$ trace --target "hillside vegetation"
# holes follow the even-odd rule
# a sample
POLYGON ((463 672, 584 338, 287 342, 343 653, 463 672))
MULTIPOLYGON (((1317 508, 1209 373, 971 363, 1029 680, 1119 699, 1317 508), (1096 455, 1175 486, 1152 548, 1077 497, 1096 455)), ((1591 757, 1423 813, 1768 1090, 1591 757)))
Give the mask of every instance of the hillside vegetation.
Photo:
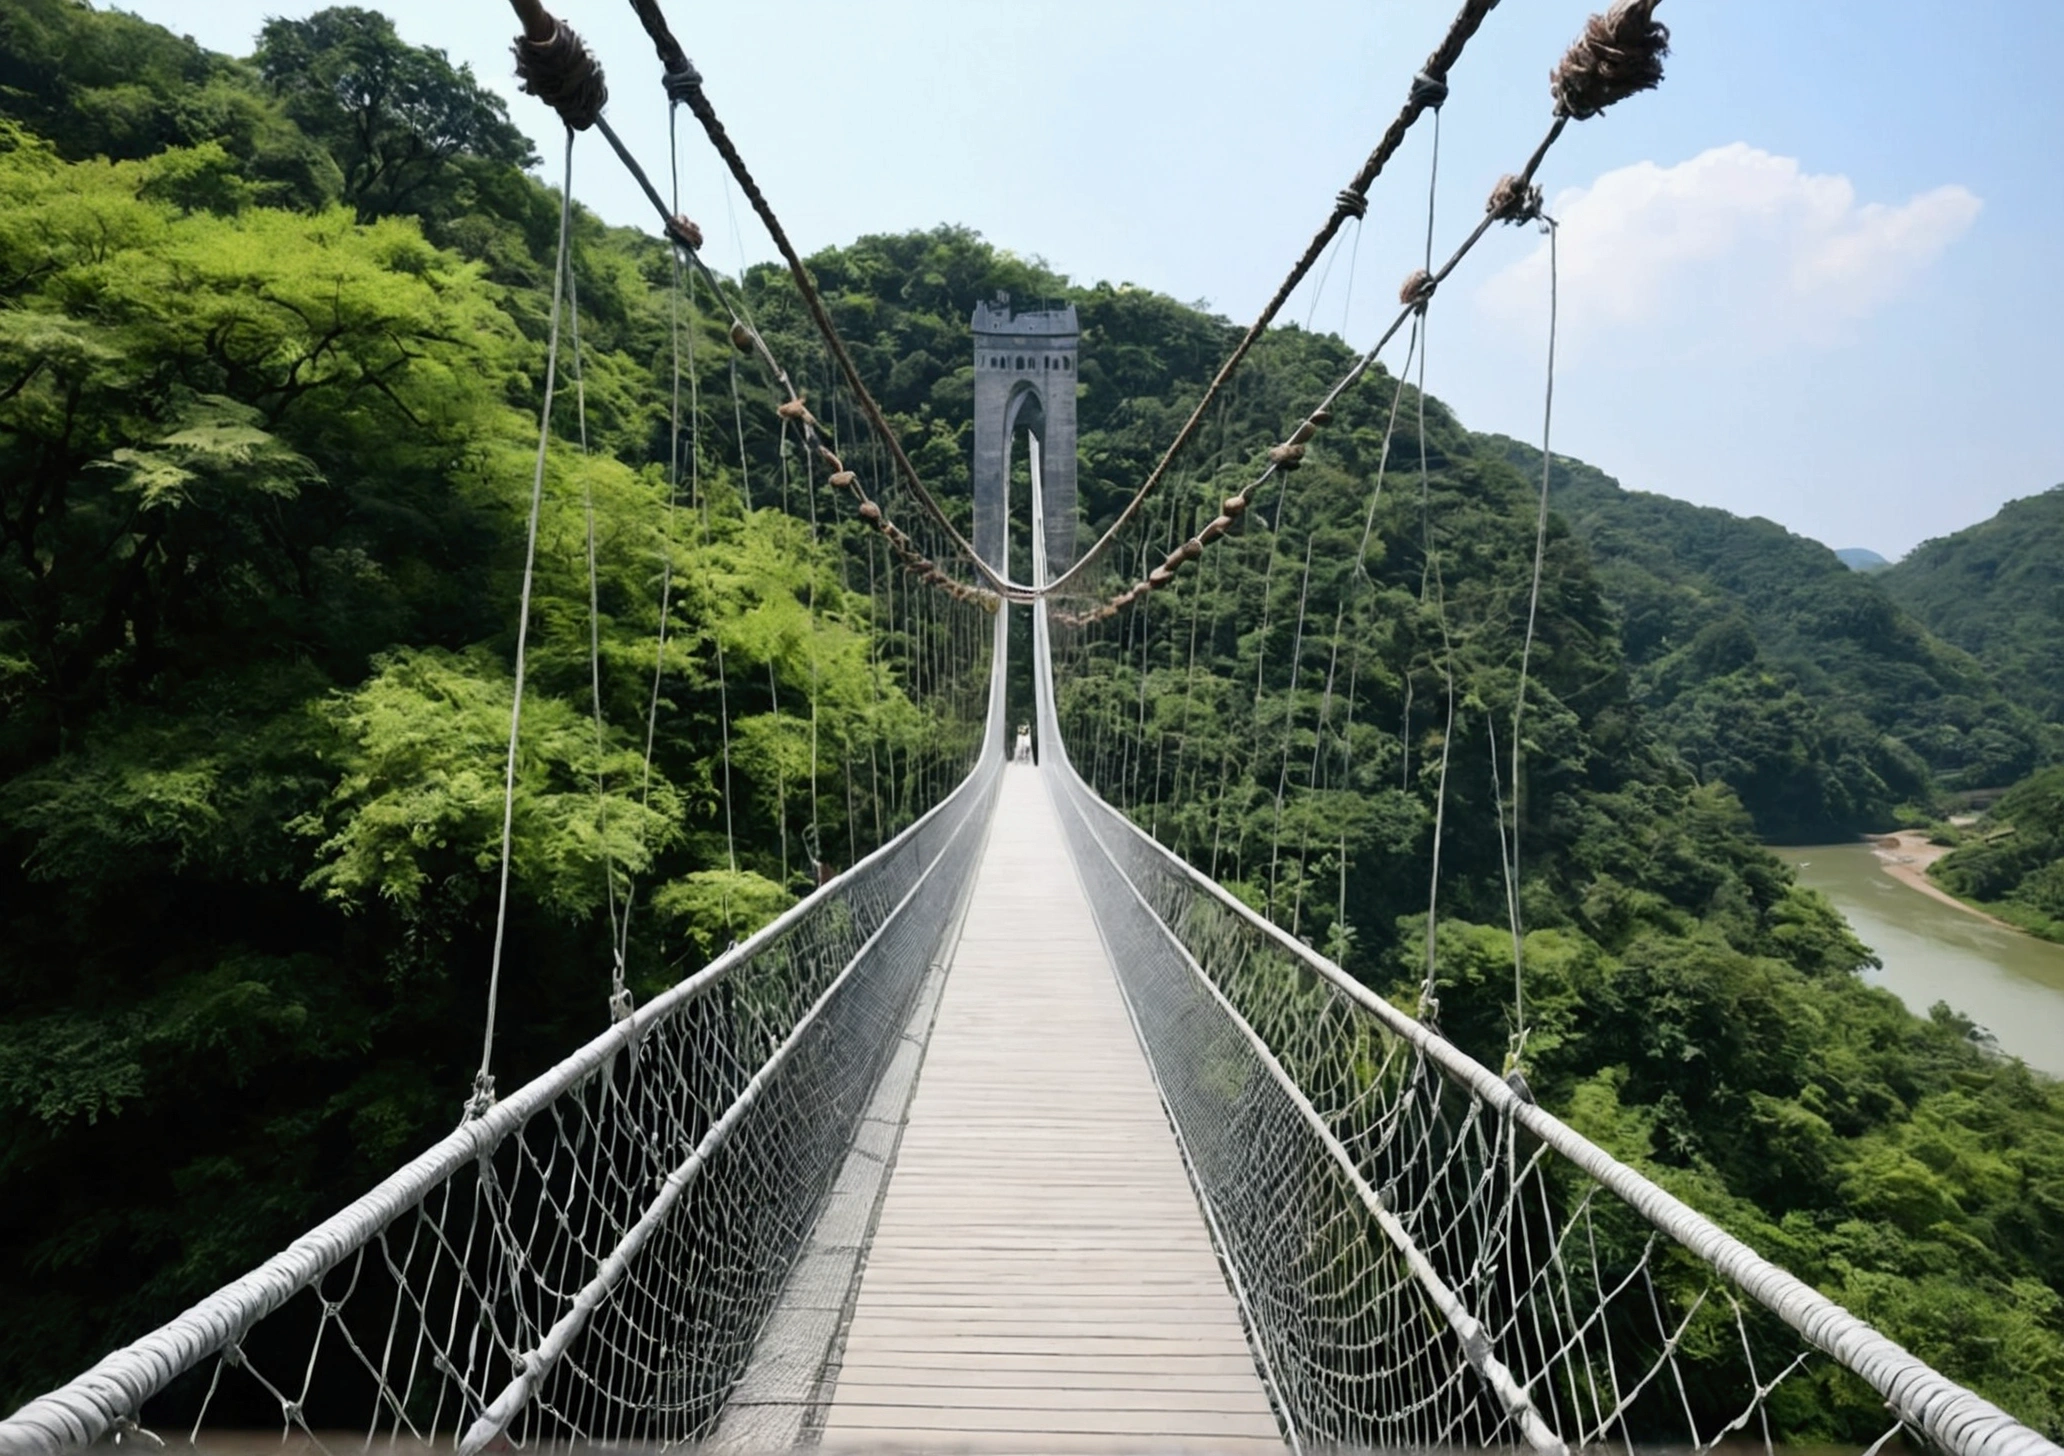
POLYGON ((2064 941, 2064 769, 2050 767, 2014 786, 1962 836, 1960 845, 1930 867, 1930 873, 1945 889, 2030 932, 2051 940, 2064 941))
POLYGON ((2064 484, 2041 494, 2009 502, 1993 518, 1948 536, 1925 542, 1878 578, 1891 597, 1940 636, 1971 653, 1986 666, 2007 696, 2050 723, 2064 723, 2064 484))
MULTIPOLYGON (((143 22, 60 0, 32 0, 0 12, 0 314, 0 1403, 67 1375, 265 1256, 451 1126, 471 1078, 494 921, 513 651, 558 209, 496 99, 362 10, 269 23, 252 64, 209 55, 143 22)), ((878 634, 865 547, 776 508, 746 509, 735 431, 745 429, 759 481, 780 475, 766 409, 733 423, 725 334, 706 319, 695 342, 711 445, 694 495, 675 505, 667 477, 668 257, 661 243, 578 218, 588 453, 577 450, 574 392, 563 389, 541 525, 497 1071, 512 1086, 608 1023, 607 865, 645 889, 628 959, 633 992, 647 996, 808 889, 811 840, 846 863, 961 771, 970 737, 915 709, 878 634), (595 509, 603 724, 591 721, 585 503, 595 509), (672 580, 663 694, 647 781, 643 749, 665 574, 672 580)))
MULTIPOLYGON (((1769 522, 1627 489, 1591 466, 1558 457, 1552 481, 1557 508, 1592 554, 1605 593, 1617 606, 1635 694, 1695 772, 1733 787, 1767 837, 1810 842, 1923 816, 1938 789, 1995 787, 2012 783, 2044 758, 2047 729, 2037 715, 2006 697, 1977 660, 1935 636, 1893 599, 1888 574, 1854 572, 1832 550, 1769 522)), ((1500 438, 1489 443, 1532 475, 1540 470, 1537 450, 1500 438)))
MULTIPOLYGON (((2038 495, 2009 502, 1993 518, 1922 545, 1878 577, 1890 596, 1945 639, 1965 648, 1987 668, 2008 698, 2048 723, 2054 735, 2064 723, 2064 485, 2038 495)), ((2064 787, 2056 769, 2045 768, 2013 786, 1965 836, 1960 847, 1930 868, 1942 887, 2037 935, 2064 941, 2064 787)))
MULTIPOLYGON (((451 1123, 469 1080, 483 990, 518 580, 556 207, 491 95, 363 10, 268 23, 249 62, 213 56, 139 21, 60 0, 20 0, 0 22, 0 576, 0 1400, 59 1380, 275 1249, 451 1123)), ((1530 715, 1523 884, 1532 1033, 1524 1063, 1541 1099, 1927 1358, 2053 1434, 2064 1433, 2064 1091, 1977 1048, 1953 1015, 1917 1018, 1855 974, 1869 959, 1832 910, 1758 845, 1753 819, 1812 789, 1786 824, 1873 817, 1947 782, 1997 782, 2034 764, 2034 728, 1864 579, 1763 524, 1682 516, 1559 461, 1530 715)), ((825 841, 895 828, 968 747, 905 694, 852 540, 775 505, 783 455, 764 408, 741 409, 748 470, 704 464, 704 511, 668 509, 668 261, 657 241, 577 219, 591 451, 551 455, 502 1035, 506 1087, 604 1022, 606 857, 659 891, 633 949, 637 991, 649 993, 806 887, 800 712, 817 703, 825 841), (665 565, 677 584, 651 800, 595 792, 636 760, 665 565), (606 724, 599 744, 589 721, 582 499, 597 507, 606 724), (722 644, 737 754, 726 777, 711 648, 722 644), (890 766, 874 803, 844 753, 890 766), (726 868, 724 811, 737 821, 738 871, 726 868)), ((1168 838, 1389 995, 1417 998, 1448 626, 1469 697, 1454 733, 1437 991, 1443 1028, 1494 1066, 1511 1050, 1510 959, 1485 726, 1511 717, 1514 635, 1535 528, 1527 454, 1410 395, 1399 458, 1428 459, 1427 487, 1392 493, 1365 561, 1357 547, 1395 380, 1380 374, 1344 399, 1283 512, 1069 665, 1078 757, 1168 838), (1293 577, 1267 560, 1313 560, 1309 616, 1362 655, 1364 716, 1329 718, 1320 630, 1293 644, 1293 577), (1284 747, 1325 767, 1279 821, 1272 799, 1284 747), (1444 600, 1428 600, 1425 522, 1441 543, 1444 600), (1197 622, 1195 667, 1138 651, 1176 641, 1197 622)), ((1091 527, 1111 517, 1234 339, 1232 326, 1141 287, 1077 284, 956 228, 827 249, 811 265, 922 472, 964 510, 971 427, 970 308, 998 290, 1075 303, 1082 319, 1082 512, 1091 527)), ((1349 357, 1341 341, 1287 327, 1266 338, 1161 510, 1190 525, 1316 398, 1349 357)), ((1779 1392, 1781 1437, 1876 1438, 1882 1405, 1824 1365, 1779 1392)), ((824 370, 781 273, 742 279, 759 325, 807 380, 824 370)), ((702 320, 693 381, 729 449, 733 353, 702 320)))

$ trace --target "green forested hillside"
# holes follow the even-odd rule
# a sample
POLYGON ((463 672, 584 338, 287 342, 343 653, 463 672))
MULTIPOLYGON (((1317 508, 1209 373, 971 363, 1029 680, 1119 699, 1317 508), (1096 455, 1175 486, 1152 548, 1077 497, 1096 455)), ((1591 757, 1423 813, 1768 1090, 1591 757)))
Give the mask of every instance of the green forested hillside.
MULTIPOLYGON (((1997 787, 2019 779, 2045 755, 2046 730, 2037 716, 2004 695, 1978 661, 1938 638, 1893 600, 1889 574, 1853 572, 1829 549, 1768 522, 1627 489, 1594 468, 1557 457, 1554 500, 1597 564, 1603 589, 1619 610, 1635 693, 1695 771, 1733 786, 1766 836, 1802 839, 1891 826, 1903 808, 1928 807, 1935 788, 1997 787)), ((1538 451, 1501 438, 1491 442, 1506 458, 1538 473, 1538 451)))
MULTIPOLYGON (((21 0, 0 19, 0 503, 0 1400, 59 1378, 280 1245, 456 1117, 480 1013, 515 613, 556 199, 533 179, 493 97, 361 10, 268 25, 248 63, 209 55, 148 25, 63 0, 21 0), (407 79, 372 101, 368 70, 407 79)), ((1531 700, 1522 884, 1533 1030, 1524 1061, 1541 1099, 1922 1354, 2053 1433, 2064 1431, 2064 1092, 1976 1048, 1953 1016, 1917 1019, 1854 975, 1867 958, 1830 908, 1759 847, 1737 788, 1770 826, 1872 819, 1944 782, 1999 782, 2034 763, 2033 729, 1863 580, 1760 523, 1693 521, 1560 462, 1531 700)), ((838 529, 777 508, 782 455, 763 408, 740 412, 750 476, 706 463, 702 512, 667 509, 667 258, 657 242, 577 219, 591 455, 552 454, 517 833, 514 959, 504 978, 505 1086, 603 1021, 603 853, 659 891, 632 962, 643 993, 806 886, 798 711, 815 700, 824 736, 891 766, 884 804, 829 754, 819 775, 825 841, 895 824, 960 751, 881 663, 879 608, 838 529), (652 801, 597 797, 639 740, 664 563, 677 583, 652 801), (582 497, 595 500, 603 570, 604 741, 588 723, 582 497), (710 648, 722 643, 740 754, 724 777, 710 648), (721 810, 737 820, 740 870, 726 870, 721 810)), ((1447 627, 1468 692, 1454 732, 1437 990, 1443 1027, 1495 1066, 1508 1054, 1510 958, 1485 725, 1511 719, 1513 637, 1534 525, 1525 449, 1476 436, 1426 400, 1427 485, 1393 492, 1366 561, 1356 549, 1394 381, 1380 374, 1343 400, 1279 521, 1258 511, 1241 542, 1092 647, 1069 704, 1084 764, 1190 854, 1387 993, 1416 998, 1447 627), (1356 643, 1367 712, 1351 727, 1330 716, 1325 641, 1356 643), (1272 796, 1285 751, 1323 766, 1278 824, 1272 796), (1193 673, 1138 652, 1179 620, 1199 644, 1193 673), (1316 563, 1303 611, 1269 560, 1316 563), (1427 530, 1442 542, 1441 601, 1428 600, 1427 530)), ((1101 524, 1139 480, 1235 336, 1230 325, 1139 287, 1079 286, 954 228, 828 249, 811 264, 922 472, 959 503, 969 469, 969 310, 1000 288, 1080 309, 1083 515, 1101 524)), ((1342 369, 1347 346, 1291 327, 1267 337, 1154 519, 1192 527, 1342 369)), ((1784 1435, 1878 1435, 1882 1409, 1824 1373, 1782 1397, 1784 1435)), ((823 367, 781 273, 759 268, 743 280, 759 325, 810 383, 823 367)), ((697 324, 694 382, 729 430, 733 355, 710 323, 697 324)), ((1397 458, 1420 457, 1415 408, 1397 458)))
MULTIPOLYGON (((258 1260, 451 1125, 472 1075, 492 928, 513 650, 558 210, 495 98, 364 11, 268 25, 255 65, 208 55, 130 17, 43 0, 0 10, 0 373, 0 1402, 64 1375, 258 1260)), ((556 444, 549 461, 515 824, 514 887, 498 1070, 510 1086, 607 1024, 606 862, 644 887, 629 962, 634 991, 649 994, 808 887, 811 853, 846 863, 956 773, 969 743, 913 708, 878 637, 865 549, 742 493, 739 430, 760 482, 780 475, 764 394, 733 420, 733 355, 715 322, 694 325, 708 455, 677 509, 667 480, 670 262, 660 242, 578 218, 588 454, 556 444), (603 727, 591 722, 584 502, 596 512, 603 727), (672 581, 663 699, 647 792, 642 752, 664 571, 672 581), (884 766, 849 788, 847 762, 884 766)), ((562 443, 577 433, 570 388, 556 422, 562 443)))
POLYGON ((1993 518, 1950 535, 1925 542, 1878 578, 1895 601, 1945 639, 1968 651, 1986 666, 2007 696, 2051 723, 2064 723, 2064 484, 2041 494, 2009 502, 1993 518))
POLYGON ((2048 768, 2014 786, 1962 835, 1960 845, 1929 868, 1932 876, 1946 888, 2037 935, 2064 942, 2064 769, 2048 768))
MULTIPOLYGON (((1892 597, 1941 636, 1969 651, 1990 670, 2006 696, 2052 724, 2064 724, 2064 485, 2009 503, 1988 521, 1924 543, 1879 578, 1892 597)), ((2064 785, 2055 769, 2046 769, 2013 786, 1966 836, 1965 843, 1930 869, 1943 886, 2040 936, 2064 940, 2064 785)))

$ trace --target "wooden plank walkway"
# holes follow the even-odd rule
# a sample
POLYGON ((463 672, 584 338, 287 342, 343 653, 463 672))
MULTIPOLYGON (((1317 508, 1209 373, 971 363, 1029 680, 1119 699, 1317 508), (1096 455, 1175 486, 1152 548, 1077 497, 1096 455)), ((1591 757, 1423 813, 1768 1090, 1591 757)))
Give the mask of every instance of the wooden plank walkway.
POLYGON ((826 1445, 977 1450, 1282 1450, 1277 1425, 1039 770, 1010 767, 866 1262, 822 1436, 826 1445))

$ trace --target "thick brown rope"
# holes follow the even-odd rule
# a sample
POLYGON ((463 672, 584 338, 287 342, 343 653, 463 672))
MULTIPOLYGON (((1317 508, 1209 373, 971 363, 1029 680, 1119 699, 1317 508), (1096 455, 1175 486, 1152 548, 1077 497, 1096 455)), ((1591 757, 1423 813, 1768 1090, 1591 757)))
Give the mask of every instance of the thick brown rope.
MULTIPOLYGON (((1332 405, 1374 365, 1382 350, 1409 320, 1424 310, 1437 290, 1498 221, 1512 221, 1487 207, 1486 214, 1437 270, 1415 270, 1400 287, 1400 312, 1371 349, 1359 357, 1288 439, 1270 450, 1267 463, 1255 479, 1223 503, 1221 514, 1147 577, 1086 612, 1055 612, 1056 619, 1065 625, 1082 626, 1108 619, 1152 592, 1169 586, 1183 566, 1199 558, 1204 547, 1234 531, 1256 492, 1272 478, 1302 466, 1308 442, 1332 419, 1332 405), (1194 554, 1187 549, 1193 543, 1199 548, 1194 554)), ((1539 191, 1532 180, 1571 117, 1558 114, 1520 172, 1503 177, 1493 192, 1493 203, 1508 193, 1538 200, 1539 191)))
MULTIPOLYGON (((800 425, 805 447, 829 465, 833 486, 849 490, 861 505, 861 518, 886 538, 907 571, 959 600, 974 602, 993 612, 1000 600, 995 593, 956 581, 937 568, 867 497, 856 476, 824 442, 801 394, 762 337, 731 308, 718 279, 699 255, 704 236, 692 219, 671 210, 627 146, 600 114, 608 96, 600 68, 577 34, 545 10, 540 0, 510 0, 526 31, 514 43, 518 69, 527 90, 557 110, 571 130, 597 126, 660 216, 664 234, 682 253, 730 315, 733 346, 758 357, 783 397, 776 411, 785 420, 800 425)), ((668 34, 660 49, 669 93, 680 97, 684 88, 699 87, 699 77, 668 34)), ((658 13, 650 0, 632 0, 642 18, 658 13)), ((964 548, 966 543, 941 519, 949 534, 964 548)), ((938 516, 937 503, 925 495, 925 503, 938 516)), ((846 359, 848 379, 857 380, 846 359)))
POLYGON ((1406 103, 1336 203, 1332 214, 1226 361, 1174 441, 1116 521, 1081 558, 1041 591, 1017 585, 983 560, 952 523, 916 471, 861 378, 804 265, 702 89, 701 79, 670 30, 656 0, 629 0, 665 67, 668 93, 691 108, 766 227, 787 264, 810 313, 870 425, 886 445, 894 465, 940 528, 999 593, 1013 600, 1031 600, 1056 589, 1087 569, 1138 511, 1200 427, 1206 410, 1348 218, 1365 215, 1368 189, 1423 112, 1446 99, 1448 73, 1498 0, 1468 0, 1414 82, 1406 103))
POLYGON ((538 0, 512 0, 512 7, 524 25, 524 32, 513 44, 517 72, 525 90, 552 108, 570 129, 578 131, 593 127, 609 97, 601 66, 578 34, 569 26, 550 15, 538 0))
POLYGON ((1331 214, 1212 379, 1192 413, 1119 517, 1079 560, 1048 586, 1059 587, 1088 568, 1135 516, 1200 429, 1208 409, 1347 220, 1367 214, 1367 192, 1425 111, 1438 108, 1447 97, 1447 76, 1498 0, 1466 0, 1440 43, 1411 84, 1407 100, 1349 184, 1339 194, 1331 214))
POLYGON ((1007 577, 984 561, 954 524, 921 478, 860 374, 806 266, 704 92, 700 78, 672 36, 654 0, 630 0, 667 67, 666 83, 670 96, 686 105, 697 119, 775 243, 818 330, 867 421, 888 452, 895 468, 941 531, 999 595, 1027 602, 1039 593, 1011 584, 1007 577))
POLYGON ((1486 203, 1485 213, 1498 222, 1521 224, 1542 217, 1543 193, 1541 186, 1525 184, 1516 174, 1506 174, 1494 187, 1486 203))
MULTIPOLYGON (((1310 435, 1330 418, 1329 405, 1371 366, 1379 352, 1411 316, 1425 309, 1434 292, 1495 223, 1525 223, 1543 217, 1543 193, 1533 178, 1569 120, 1592 117, 1616 102, 1661 83, 1669 30, 1652 18, 1659 0, 1616 0, 1606 11, 1590 17, 1583 32, 1550 75, 1556 119, 1519 173, 1502 176, 1487 201, 1484 217, 1438 271, 1416 270, 1400 288, 1401 312, 1373 349, 1353 367, 1288 441, 1273 448, 1262 474, 1225 503, 1223 513, 1194 538, 1199 552, 1172 554, 1160 570, 1087 612, 1056 614, 1067 625, 1080 626, 1104 620, 1168 583, 1207 545, 1232 530, 1253 494, 1274 475, 1300 467, 1310 435)), ((1445 72, 1491 6, 1486 4, 1472 17, 1468 6, 1450 31, 1452 50, 1444 64, 1439 51, 1414 83, 1412 97, 1352 188, 1341 193, 1334 217, 1299 263, 1308 269, 1352 209, 1349 199, 1360 196, 1409 126, 1420 110, 1445 98, 1445 72)), ((1201 421, 1203 411, 1272 315, 1266 311, 1227 361, 1173 444, 1116 522, 1084 557, 1051 585, 1058 587, 1091 561, 1133 516, 1201 421)), ((1280 307, 1301 274, 1296 273, 1269 305, 1270 312, 1280 307)))

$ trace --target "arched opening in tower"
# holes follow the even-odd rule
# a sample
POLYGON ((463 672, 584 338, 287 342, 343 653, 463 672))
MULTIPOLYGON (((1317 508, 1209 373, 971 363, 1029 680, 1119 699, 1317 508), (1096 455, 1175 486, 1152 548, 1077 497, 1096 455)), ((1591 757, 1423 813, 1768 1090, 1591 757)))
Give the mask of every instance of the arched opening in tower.
MULTIPOLYGON (((1031 471, 1031 438, 1044 439, 1046 417, 1039 394, 1027 388, 1014 400, 1006 416, 1005 479, 1006 558, 1011 579, 1028 583, 1034 580, 1032 524, 1034 507, 1031 471)), ((1033 724, 1035 755, 1039 748, 1036 725, 1031 610, 1020 606, 1011 612, 1007 695, 1006 732, 1013 741, 1020 725, 1033 724)))

